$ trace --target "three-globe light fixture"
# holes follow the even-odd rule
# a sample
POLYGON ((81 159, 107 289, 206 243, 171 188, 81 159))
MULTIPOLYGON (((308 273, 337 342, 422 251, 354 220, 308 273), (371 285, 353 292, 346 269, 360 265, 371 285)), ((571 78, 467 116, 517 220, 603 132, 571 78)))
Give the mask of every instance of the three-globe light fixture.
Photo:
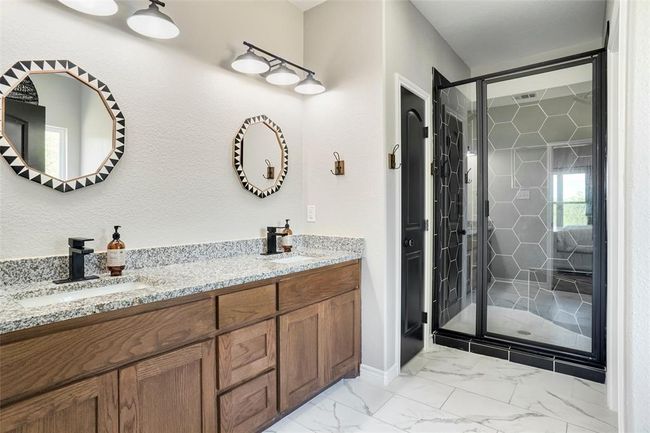
POLYGON ((231 67, 236 71, 247 74, 258 74, 264 77, 267 82, 274 85, 287 86, 298 83, 294 88, 296 92, 307 95, 314 95, 324 92, 325 88, 321 82, 314 77, 315 73, 312 71, 244 41, 243 44, 247 47, 247 51, 243 54, 239 56, 231 63, 231 67), (289 65, 306 72, 306 77, 301 81, 299 76, 289 65), (256 53, 255 51, 265 54, 270 57, 270 60, 256 53))
MULTIPOLYGON (((151 38, 162 39, 169 39, 177 37, 180 31, 172 19, 167 15, 160 11, 159 7, 164 7, 165 3, 159 0, 150 0, 149 7, 137 11, 127 19, 127 25, 133 30, 138 33, 151 38)), ((109 16, 115 14, 118 10, 118 6, 115 0, 59 0, 59 2, 73 9, 87 14, 99 16, 109 16)))

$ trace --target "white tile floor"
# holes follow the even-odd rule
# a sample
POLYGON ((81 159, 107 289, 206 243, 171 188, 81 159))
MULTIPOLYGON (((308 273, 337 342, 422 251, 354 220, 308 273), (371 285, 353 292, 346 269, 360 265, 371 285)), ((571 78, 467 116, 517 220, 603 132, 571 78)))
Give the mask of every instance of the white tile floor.
POLYGON ((267 433, 357 432, 372 433, 395 432, 442 432, 563 433, 616 432, 617 414, 607 409, 604 385, 564 375, 435 345, 431 351, 421 353, 402 369, 402 374, 386 387, 377 387, 358 379, 341 381, 268 429, 267 433))

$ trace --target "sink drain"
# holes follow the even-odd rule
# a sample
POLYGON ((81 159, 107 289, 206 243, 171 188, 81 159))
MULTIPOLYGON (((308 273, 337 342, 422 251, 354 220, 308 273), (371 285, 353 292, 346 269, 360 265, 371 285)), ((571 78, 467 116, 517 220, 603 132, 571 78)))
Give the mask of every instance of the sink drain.
POLYGON ((517 333, 521 335, 527 335, 525 336, 531 335, 531 332, 523 330, 518 330, 517 333))

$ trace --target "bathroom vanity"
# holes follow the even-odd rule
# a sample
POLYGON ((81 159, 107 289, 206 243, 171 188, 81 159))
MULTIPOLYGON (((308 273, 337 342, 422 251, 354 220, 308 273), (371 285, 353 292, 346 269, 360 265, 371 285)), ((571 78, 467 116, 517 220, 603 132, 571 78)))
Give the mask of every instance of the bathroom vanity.
MULTIPOLYGON (((0 379, 1 387, 0 433, 56 430, 72 433, 162 433, 169 431, 208 433, 251 433, 260 431, 339 379, 358 375, 360 359, 360 256, 339 255, 333 259, 322 258, 304 266, 297 260, 273 264, 251 256, 160 267, 136 272, 138 282, 162 280, 156 289, 140 289, 139 301, 117 294, 115 300, 91 307, 103 312, 85 314, 90 300, 76 301, 80 307, 61 314, 54 306, 31 307, 43 313, 32 325, 4 307, 3 318, 14 316, 12 327, 19 328, 0 335, 0 379), (257 275, 280 274, 229 286, 234 270, 225 268, 246 262, 245 270, 257 269, 257 275), (185 287, 175 288, 184 280, 189 280, 185 287), (152 296, 159 296, 155 302, 145 302, 152 296), (173 268, 174 275, 163 278, 173 268), (210 280, 219 281, 210 288, 210 280)), ((5 299, 18 295, 5 292, 5 299)))

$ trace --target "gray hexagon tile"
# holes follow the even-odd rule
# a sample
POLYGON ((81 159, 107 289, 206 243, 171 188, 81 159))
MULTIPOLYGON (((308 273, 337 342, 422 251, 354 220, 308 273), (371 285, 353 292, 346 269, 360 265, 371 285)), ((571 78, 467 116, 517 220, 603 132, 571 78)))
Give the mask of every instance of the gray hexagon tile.
POLYGON ((540 161, 545 160, 546 156, 547 149, 544 147, 535 147, 537 148, 523 149, 516 149, 515 151, 516 155, 520 158, 522 162, 527 162, 540 161))
POLYGON ((540 133, 547 143, 551 144, 565 142, 569 141, 577 128, 576 124, 570 119, 568 115, 561 115, 557 116, 548 117, 540 130, 540 133))
POLYGON ((509 176, 514 174, 513 165, 513 158, 514 154, 512 149, 507 149, 505 150, 495 150, 489 157, 488 168, 493 171, 495 175, 505 176, 509 176))
POLYGON ((521 242, 539 243, 546 232, 546 227, 538 216, 520 216, 513 228, 515 233, 521 242))
POLYGON ((512 176, 495 176, 493 180, 489 185, 489 189, 491 194, 495 201, 512 201, 515 197, 519 188, 517 185, 513 185, 513 180, 512 176))
POLYGON ((490 132, 489 137, 491 142, 495 149, 505 149, 512 148, 515 142, 518 137, 519 133, 511 122, 505 123, 496 123, 490 132))
POLYGON ((514 206, 511 202, 496 202, 490 214, 490 218, 495 228, 512 228, 517 221, 519 217, 518 212, 514 206))
POLYGON ((514 200, 514 204, 521 215, 539 215, 544 208, 547 202, 545 197, 541 192, 539 188, 531 188, 524 190, 523 188, 514 200), (522 198, 522 192, 527 190, 528 198, 522 198))
POLYGON ((538 162, 527 162, 521 164, 516 173, 516 179, 520 185, 520 186, 524 188, 541 187, 546 179, 547 175, 547 170, 538 162))
POLYGON ((588 140, 592 139, 593 134, 592 127, 593 126, 586 126, 582 127, 578 127, 573 135, 570 140, 572 142, 588 140))
POLYGON ((510 96, 506 96, 504 97, 492 98, 490 101, 488 111, 489 115, 495 123, 508 122, 512 120, 514 116, 517 111, 518 107, 514 99, 510 96))
POLYGON ((494 229, 489 239, 489 243, 491 247, 496 254, 505 254, 510 255, 514 253, 517 248, 519 244, 519 239, 515 235, 512 229, 494 229))
POLYGON ((539 103, 541 107, 548 116, 568 113, 574 102, 574 95, 567 85, 559 87, 548 89, 544 96, 539 103))
POLYGON ((530 147, 545 147, 546 143, 540 134, 537 131, 529 133, 523 133, 519 135, 515 142, 514 146, 515 148, 530 147))
POLYGON ((529 133, 536 132, 539 130, 546 119, 546 115, 538 105, 529 105, 531 106, 520 107, 513 120, 514 125, 520 133, 529 133))
POLYGON ((546 258, 544 252, 538 244, 534 243, 522 243, 518 247, 513 256, 519 267, 521 270, 536 269, 544 265, 546 258))

